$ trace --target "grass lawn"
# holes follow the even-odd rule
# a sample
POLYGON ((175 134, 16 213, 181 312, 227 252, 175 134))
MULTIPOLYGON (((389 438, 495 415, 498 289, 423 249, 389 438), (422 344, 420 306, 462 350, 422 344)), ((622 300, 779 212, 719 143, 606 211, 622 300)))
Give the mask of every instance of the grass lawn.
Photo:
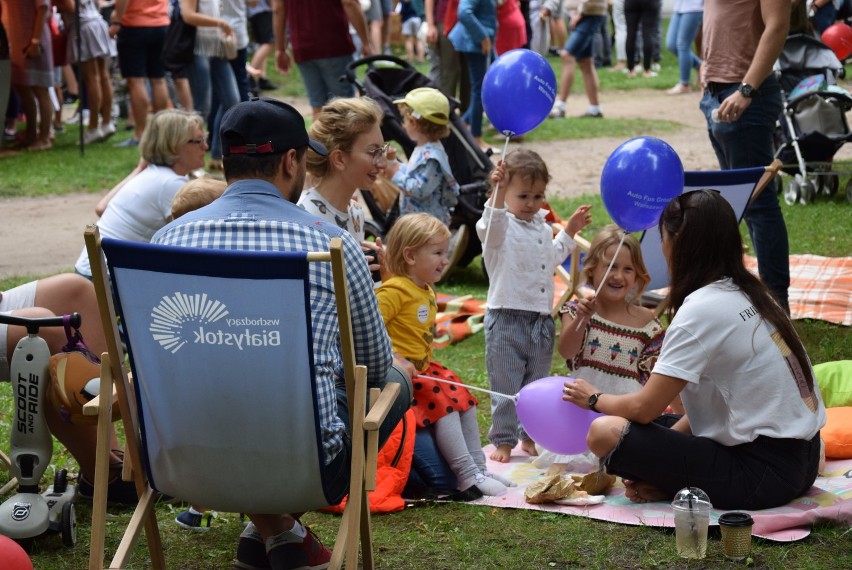
MULTIPOLYGON (((449 504, 417 503, 403 512, 374 517, 376 557, 380 568, 445 570, 472 568, 538 569, 543 568, 694 568, 731 568, 722 555, 718 529, 711 528, 707 559, 690 562, 677 557, 672 529, 618 525, 570 516, 449 504)), ((89 147, 82 159, 74 143, 77 130, 70 126, 52 151, 0 158, 0 197, 104 190, 123 177, 138 157, 134 149, 117 149, 108 144, 89 147)), ((233 556, 242 525, 237 514, 219 513, 208 533, 192 533, 179 528, 173 521, 177 507, 163 504, 156 507, 170 568, 197 569, 224 568, 233 556)), ((852 253, 852 238, 849 231, 849 203, 840 195, 805 206, 783 207, 790 234, 791 252, 838 256, 852 253)), ((783 545, 755 539, 749 565, 758 568, 835 569, 852 567, 849 528, 817 525, 809 538, 783 545)), ((91 511, 88 503, 78 502, 78 544, 74 549, 64 549, 56 536, 35 542, 32 559, 39 570, 76 570, 86 566, 91 511)), ((550 121, 529 135, 529 140, 550 140, 606 136, 632 136, 678 129, 677 124, 638 120, 620 121, 605 119, 583 133, 561 129, 573 121, 550 121)), ((852 358, 852 336, 847 328, 806 319, 795 323, 814 363, 852 358)), ((484 335, 477 334, 457 345, 437 351, 434 357, 457 372, 467 383, 487 388, 484 360, 484 335)), ((675 60, 666 52, 660 77, 628 81, 622 74, 601 72, 602 89, 669 88, 677 81, 675 60)), ((469 267, 457 269, 440 291, 484 297, 488 286, 476 259, 469 267)), ((595 221, 587 236, 609 221, 598 195, 553 202, 559 214, 568 214, 581 203, 595 203, 595 221)), ((332 541, 339 518, 312 512, 304 518, 327 544, 332 541)), ((117 546, 117 531, 131 517, 129 509, 110 508, 108 548, 117 546)), ((271 71, 270 78, 283 87, 275 95, 303 96, 296 70, 286 79, 271 71)), ((51 465, 76 471, 76 463, 58 444, 51 465)), ((0 412, 0 448, 8 448, 10 412, 0 412)), ((490 423, 488 395, 482 397, 478 419, 483 436, 490 423)), ((13 409, 9 388, 0 385, 0 411, 13 409)), ((148 568, 144 546, 138 546, 132 569, 148 568)), ((0 291, 27 279, 22 277, 0 280, 0 291)), ((565 364, 555 357, 553 374, 566 374, 565 364)), ((0 472, 0 485, 9 480, 6 472, 0 472)), ((850 164, 841 164, 838 170, 850 170, 850 164)), ((287 473, 281 473, 282 485, 286 485, 287 473)), ((558 60, 550 58, 559 74, 558 60)))

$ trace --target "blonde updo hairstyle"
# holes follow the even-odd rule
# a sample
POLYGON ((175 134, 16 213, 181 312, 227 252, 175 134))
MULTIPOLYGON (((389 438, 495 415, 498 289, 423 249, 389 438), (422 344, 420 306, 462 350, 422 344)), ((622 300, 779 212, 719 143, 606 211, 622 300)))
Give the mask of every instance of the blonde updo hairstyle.
MULTIPOLYGON (((357 98, 342 98, 334 99, 324 106, 309 129, 309 137, 321 143, 328 149, 329 155, 336 150, 347 152, 351 151, 358 136, 367 132, 382 121, 383 112, 376 102, 368 97, 357 98)), ((314 177, 319 179, 325 177, 329 173, 331 165, 328 157, 323 157, 310 150, 307 154, 307 171, 314 177)))
MULTIPOLYGON (((611 247, 617 247, 624 231, 615 224, 609 224, 599 231, 590 244, 589 251, 584 260, 584 265, 581 271, 579 281, 597 288, 599 284, 593 282, 592 276, 599 265, 603 265, 605 270, 609 265, 612 259, 606 257, 607 250, 611 247)), ((633 235, 627 234, 621 247, 627 249, 631 256, 636 278, 635 291, 632 297, 632 301, 637 302, 645 288, 650 281, 650 276, 644 263, 640 243, 633 235)))
POLYGON ((384 260, 386 269, 395 276, 404 276, 408 274, 408 267, 404 255, 406 250, 417 250, 436 238, 449 240, 451 234, 446 225, 440 220, 430 214, 422 213, 402 215, 395 223, 386 237, 384 246, 385 250, 384 260))
POLYGON ((176 163, 179 157, 179 146, 189 141, 193 136, 196 127, 204 132, 204 122, 200 114, 177 109, 166 109, 156 113, 148 120, 139 144, 140 156, 150 164, 171 167, 176 163))

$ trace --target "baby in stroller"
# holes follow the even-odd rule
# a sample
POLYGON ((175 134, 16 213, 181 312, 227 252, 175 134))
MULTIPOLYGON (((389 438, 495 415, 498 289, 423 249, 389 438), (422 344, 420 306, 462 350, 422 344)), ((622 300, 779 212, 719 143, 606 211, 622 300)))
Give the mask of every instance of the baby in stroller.
MULTIPOLYGON (((458 114, 459 101, 447 96, 449 103, 448 137, 441 139, 453 177, 459 186, 457 202, 450 210, 451 248, 452 253, 446 274, 455 266, 465 266, 481 253, 481 244, 475 236, 474 227, 482 213, 488 187, 488 176, 493 167, 490 156, 482 151, 475 142, 458 114)), ((437 85, 404 60, 390 55, 375 55, 353 61, 347 67, 347 74, 343 79, 353 84, 361 95, 367 95, 380 105, 384 113, 380 129, 386 141, 395 140, 407 157, 411 157, 418 143, 407 132, 399 105, 395 103, 417 88, 427 87, 437 89, 437 85), (363 78, 358 76, 363 70, 363 78)), ((399 214, 398 190, 381 176, 368 192, 361 192, 361 197, 369 212, 369 217, 365 222, 367 237, 381 237, 389 231, 399 214)))

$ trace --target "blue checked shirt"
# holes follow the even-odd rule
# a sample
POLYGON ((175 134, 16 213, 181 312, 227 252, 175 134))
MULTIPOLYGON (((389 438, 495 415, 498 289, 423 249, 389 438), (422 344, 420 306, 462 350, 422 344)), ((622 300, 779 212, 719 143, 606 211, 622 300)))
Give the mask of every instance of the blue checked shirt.
MULTIPOLYGON (((364 255, 355 239, 345 231, 314 216, 284 198, 273 184, 259 180, 242 180, 230 185, 221 197, 209 205, 185 215, 164 227, 153 236, 152 243, 178 246, 234 250, 267 251, 328 251, 332 237, 342 238, 350 300, 356 362, 367 366, 369 385, 382 387, 392 360, 392 349, 373 291, 373 283, 364 255)), ((326 263, 310 263, 312 323, 320 426, 327 464, 343 447, 343 434, 348 428, 337 414, 335 382, 343 378, 343 364, 339 339, 339 331, 331 265, 326 263)))

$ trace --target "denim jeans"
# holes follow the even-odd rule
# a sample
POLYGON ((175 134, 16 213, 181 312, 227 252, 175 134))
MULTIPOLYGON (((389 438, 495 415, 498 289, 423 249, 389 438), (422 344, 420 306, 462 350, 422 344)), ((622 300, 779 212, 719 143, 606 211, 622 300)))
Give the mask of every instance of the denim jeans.
MULTIPOLYGON (((343 449, 335 459, 325 467, 322 474, 327 496, 331 497, 338 496, 337 503, 348 492, 350 471, 351 441, 351 423, 345 382, 341 380, 336 383, 335 390, 337 406, 337 414, 346 427, 343 449)), ((368 383, 368 390, 373 387, 381 388, 390 383, 400 384, 400 393, 389 410, 378 431, 378 444, 379 450, 387 440, 410 406, 413 390, 411 382, 406 373, 395 364, 388 369, 384 381, 377 385, 368 383)))
POLYGON ((684 13, 673 13, 668 30, 666 41, 666 48, 678 57, 681 84, 690 85, 690 75, 693 68, 697 70, 702 62, 692 50, 692 45, 698 30, 702 26, 703 12, 686 12, 684 13))
POLYGON ((352 97, 355 93, 354 86, 348 82, 340 81, 340 77, 345 74, 346 67, 353 59, 352 55, 324 58, 296 63, 305 86, 311 108, 321 108, 330 100, 335 97, 352 97))
POLYGON ((481 137, 482 133, 482 117, 483 111, 482 96, 482 87, 484 78, 488 65, 488 57, 482 53, 465 52, 464 55, 467 65, 470 82, 470 103, 468 109, 461 118, 470 125, 471 134, 475 137, 481 137))
POLYGON ((408 498, 422 498, 437 495, 451 494, 457 490, 457 481, 455 476, 437 446, 432 427, 417 428, 416 433, 413 459, 408 481, 402 495, 408 498))
MULTIPOLYGON (((223 114, 232 106, 239 102, 239 94, 236 80, 229 61, 223 58, 201 56, 196 55, 193 64, 188 69, 188 79, 195 109, 205 120, 209 120, 211 109, 212 94, 214 91, 219 102, 219 113, 223 114)), ((214 118, 211 136, 210 154, 213 159, 221 159, 222 155, 221 141, 218 130, 218 124, 214 118)))
MULTIPOLYGON (((709 137, 722 169, 726 170, 770 165, 774 157, 773 134, 776 121, 783 109, 780 85, 774 75, 770 75, 757 90, 750 105, 739 119, 733 122, 713 122, 710 114, 729 96, 738 89, 735 83, 713 95, 706 89, 699 107, 706 117, 709 137)), ((760 278, 788 312, 789 264, 789 248, 787 231, 773 180, 746 211, 746 221, 757 259, 760 278)))

